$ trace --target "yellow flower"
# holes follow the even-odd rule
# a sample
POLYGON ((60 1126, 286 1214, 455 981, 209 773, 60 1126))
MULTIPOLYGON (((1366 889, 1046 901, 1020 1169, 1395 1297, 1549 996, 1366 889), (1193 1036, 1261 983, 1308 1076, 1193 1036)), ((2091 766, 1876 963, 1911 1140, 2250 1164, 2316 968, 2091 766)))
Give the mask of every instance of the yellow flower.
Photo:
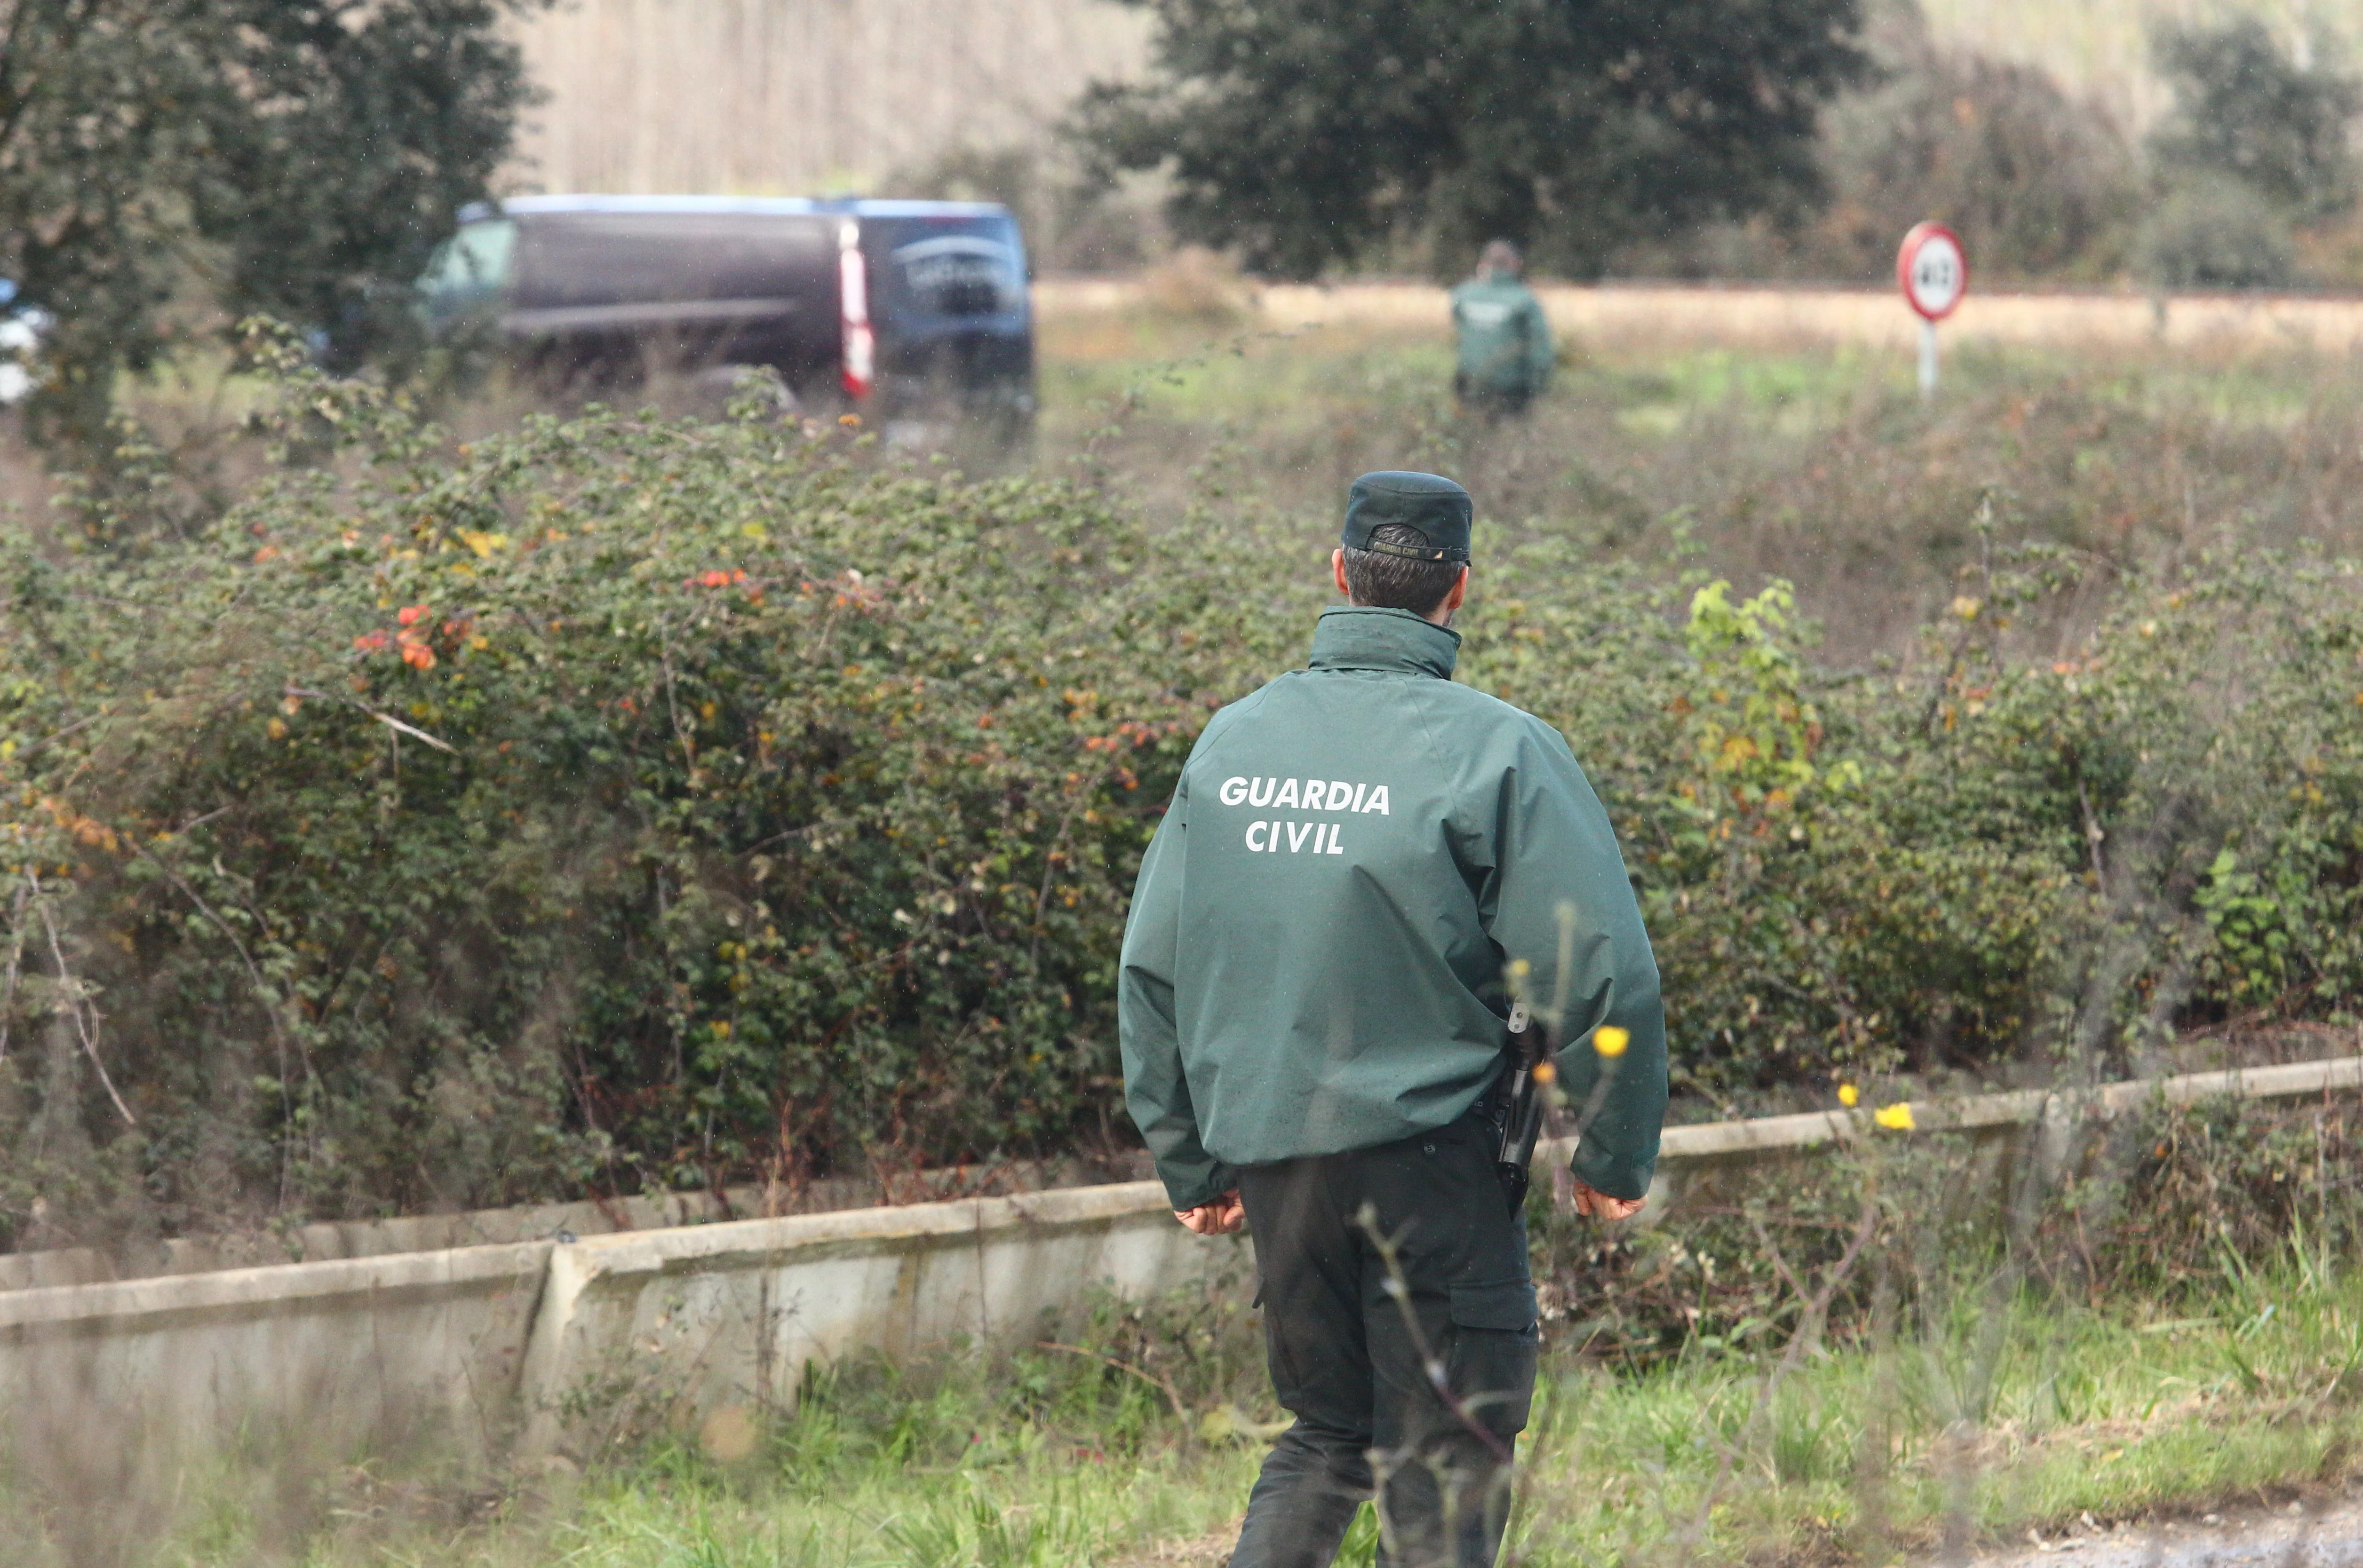
POLYGON ((1602 1026, 1595 1032, 1594 1043, 1597 1054, 1604 1058, 1614 1058, 1624 1054, 1629 1043, 1629 1032, 1615 1026, 1602 1026))
POLYGON ((1900 1131, 1914 1131, 1916 1125, 1911 1106, 1905 1102, 1899 1103, 1877 1109, 1874 1112, 1874 1121, 1880 1127, 1900 1131))
POLYGON ((1859 1091, 1857 1086, 1851 1083, 1841 1083, 1837 1088, 1836 1093, 1841 1105, 1849 1108, 1856 1106, 1859 1099, 1859 1091))

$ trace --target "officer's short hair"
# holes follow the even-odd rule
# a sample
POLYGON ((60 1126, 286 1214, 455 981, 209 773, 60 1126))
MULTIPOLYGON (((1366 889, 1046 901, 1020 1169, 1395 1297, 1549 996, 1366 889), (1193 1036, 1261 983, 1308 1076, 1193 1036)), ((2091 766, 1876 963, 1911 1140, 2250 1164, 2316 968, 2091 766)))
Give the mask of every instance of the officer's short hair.
MULTIPOLYGON (((1423 559, 1377 550, 1348 548, 1341 550, 1349 599, 1357 606, 1405 610, 1424 616, 1432 614, 1448 594, 1463 570, 1463 562, 1423 559)), ((1421 530, 1403 524, 1384 524, 1371 531, 1372 543, 1418 548, 1429 542, 1421 530)))

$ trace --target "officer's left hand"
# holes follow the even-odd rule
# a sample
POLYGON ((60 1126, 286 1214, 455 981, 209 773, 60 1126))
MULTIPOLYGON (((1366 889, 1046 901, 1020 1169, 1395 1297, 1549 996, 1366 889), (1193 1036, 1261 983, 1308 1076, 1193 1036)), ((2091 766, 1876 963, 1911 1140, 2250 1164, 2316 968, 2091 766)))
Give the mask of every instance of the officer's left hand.
POLYGON ((1245 1220, 1244 1206, 1238 1190, 1233 1189, 1214 1200, 1189 1209, 1175 1211, 1176 1220, 1196 1235, 1233 1234, 1241 1229, 1245 1220))
POLYGON ((1624 1199, 1601 1193, 1580 1180, 1572 1182, 1572 1202, 1578 1214, 1613 1221, 1625 1220, 1639 1212, 1647 1199, 1624 1199))

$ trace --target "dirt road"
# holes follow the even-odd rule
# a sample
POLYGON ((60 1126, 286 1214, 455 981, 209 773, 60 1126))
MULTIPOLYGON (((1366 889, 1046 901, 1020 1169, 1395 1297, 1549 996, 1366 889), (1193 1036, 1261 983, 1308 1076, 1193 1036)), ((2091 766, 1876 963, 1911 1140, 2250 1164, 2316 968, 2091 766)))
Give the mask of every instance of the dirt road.
MULTIPOLYGON (((2229 352, 2351 351, 2363 343, 2363 298, 2293 293, 2208 293, 2153 297, 2131 292, 1973 293, 1941 329, 1945 344, 2147 345, 2229 352)), ((1730 346, 1834 341, 1905 349, 1916 342, 1919 324, 1893 290, 1607 284, 1589 287, 1546 285, 1537 290, 1558 330, 1585 343, 1636 341, 1730 346)), ((1440 287, 1407 282, 1356 282, 1329 287, 1272 283, 1248 291, 1264 325, 1275 329, 1350 325, 1441 335, 1449 329, 1446 295, 1440 287)), ((1037 307, 1050 321, 1126 309, 1143 300, 1142 285, 1124 279, 1045 279, 1035 286, 1037 307)))

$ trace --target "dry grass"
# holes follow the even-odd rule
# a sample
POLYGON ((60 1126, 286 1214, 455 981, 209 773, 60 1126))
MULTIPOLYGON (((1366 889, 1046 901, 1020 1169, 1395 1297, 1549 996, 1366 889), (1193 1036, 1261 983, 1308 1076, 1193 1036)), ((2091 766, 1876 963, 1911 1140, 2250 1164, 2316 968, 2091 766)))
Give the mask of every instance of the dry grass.
POLYGON ((1308 554, 1326 550, 1335 511, 1352 475, 1371 468, 1432 468, 1469 482, 1493 540, 1542 532, 1581 539, 1600 552, 1679 557, 1742 583, 1785 576, 1826 630, 1825 659, 1844 666, 1902 651, 1928 613, 1948 602, 1980 545, 1974 521, 1990 502, 1997 537, 2062 546, 2109 563, 2171 566, 2202 551, 2312 539, 2341 552, 2363 547, 2363 459, 2350 436, 2363 396, 2363 370, 2343 356, 2142 346, 2109 350, 1989 344, 1955 353, 1935 404, 1917 398, 1910 357, 1843 342, 1706 348, 1680 322, 1656 342, 1637 334, 1574 342, 1556 388, 1528 420, 1490 426, 1459 416, 1449 395, 1449 349, 1441 331, 1346 323, 1283 333, 1249 322, 1225 326, 1139 307, 1075 311, 1044 322, 1045 461, 1082 460, 1159 517, 1185 520, 1197 506, 1270 520, 1302 533, 1308 554))

